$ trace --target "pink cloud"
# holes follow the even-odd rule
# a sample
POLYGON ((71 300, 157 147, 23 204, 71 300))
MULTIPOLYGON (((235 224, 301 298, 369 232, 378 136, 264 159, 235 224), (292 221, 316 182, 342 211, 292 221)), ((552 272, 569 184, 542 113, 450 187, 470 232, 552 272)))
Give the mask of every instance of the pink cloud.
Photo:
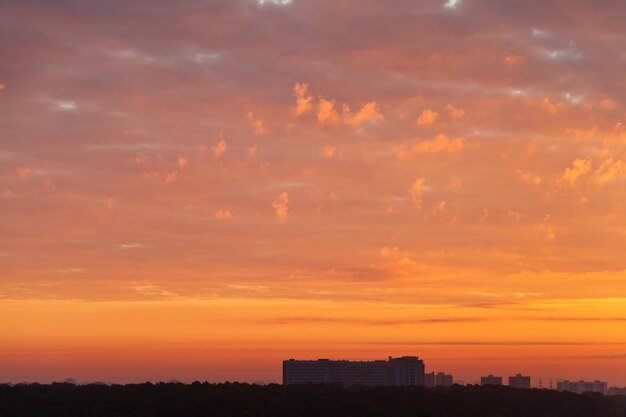
POLYGON ((286 220, 288 215, 289 207, 288 208, 289 198, 288 193, 282 192, 272 203, 272 207, 274 208, 277 218, 282 221, 286 220))
POLYGON ((335 104, 334 101, 331 101, 320 98, 318 102, 317 109, 317 120, 320 125, 328 125, 335 126, 340 123, 340 116, 334 108, 335 104))
POLYGON ((412 199, 414 206, 418 209, 422 209, 423 197, 423 191, 425 180, 424 178, 417 178, 409 190, 409 193, 412 199))
POLYGON ((296 83, 293 90, 296 97, 296 106, 292 110, 293 116, 299 116, 303 114, 307 113, 311 111, 313 107, 312 103, 313 99, 313 96, 307 95, 308 91, 309 85, 305 83, 296 83))
POLYGON ((218 141, 216 145, 212 148, 213 156, 215 159, 219 159, 224 153, 227 149, 227 145, 223 134, 221 132, 218 136, 218 141))
POLYGON ((230 210, 222 209, 220 209, 216 211, 215 210, 214 217, 220 220, 227 220, 232 218, 233 216, 230 210))
POLYGON ((438 120, 439 116, 438 112, 435 111, 430 109, 426 109, 421 112, 421 113, 417 120, 417 124, 420 126, 426 126, 434 124, 437 120, 438 120))
POLYGON ((360 127, 362 125, 369 122, 374 122, 383 120, 384 116, 380 112, 376 103, 376 102, 365 103, 355 114, 351 113, 349 107, 346 105, 344 105, 342 115, 344 123, 354 128, 360 127))
POLYGON ((591 171, 591 166, 590 161, 582 159, 576 159, 572 162, 571 167, 565 169, 565 171, 561 179, 571 185, 574 185, 579 179, 581 177, 591 171))
POLYGON ((464 146, 464 138, 449 139, 445 134, 440 134, 429 140, 422 140, 415 144, 412 149, 414 153, 444 152, 457 152, 463 150, 464 146))
POLYGON ((177 160, 178 164, 179 167, 181 168, 185 167, 188 163, 189 162, 189 158, 182 156, 178 156, 177 160))
POLYGON ((268 131, 268 130, 265 123, 261 118, 255 117, 253 113, 248 111, 247 116, 247 117, 252 127, 254 133, 258 135, 263 135, 269 132, 268 131))
POLYGON ((450 104, 446 105, 446 109, 450 115, 453 119, 462 119, 465 115, 465 111, 450 104))
POLYGON ((18 176, 23 178, 28 176, 32 173, 32 169, 29 169, 31 168, 21 166, 16 169, 16 172, 18 176))

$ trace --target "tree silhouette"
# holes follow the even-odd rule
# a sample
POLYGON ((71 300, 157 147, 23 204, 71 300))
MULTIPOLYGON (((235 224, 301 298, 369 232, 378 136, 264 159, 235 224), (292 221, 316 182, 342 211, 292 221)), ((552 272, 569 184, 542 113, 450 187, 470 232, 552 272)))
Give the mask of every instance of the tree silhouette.
POLYGON ((459 386, 430 388, 416 387, 344 387, 333 385, 295 385, 285 386, 273 384, 264 386, 235 383, 212 384, 196 382, 191 384, 171 383, 116 385, 74 385, 69 383, 5 385, 0 385, 0 417, 83 417, 132 416, 183 417, 190 416, 235 417, 501 417, 626 417, 626 396, 611 397, 590 393, 581 395, 536 389, 531 390, 515 389, 503 386, 459 386))

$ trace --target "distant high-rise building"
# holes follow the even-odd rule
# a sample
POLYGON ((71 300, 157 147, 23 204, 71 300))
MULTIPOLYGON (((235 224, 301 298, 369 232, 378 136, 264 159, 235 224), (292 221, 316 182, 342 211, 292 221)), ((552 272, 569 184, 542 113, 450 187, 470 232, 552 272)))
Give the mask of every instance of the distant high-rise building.
POLYGON ((531 388, 531 380, 530 376, 523 376, 520 374, 513 376, 508 377, 509 386, 514 388, 529 389, 531 388))
POLYGON ((415 356, 405 356, 398 358, 392 358, 391 355, 388 359, 388 385, 416 385, 423 386, 425 369, 423 361, 415 356))
POLYGON ((443 386, 448 387, 453 385, 453 376, 449 374, 447 374, 443 372, 438 372, 435 376, 435 385, 438 386, 443 386))
POLYGON ((309 360, 297 360, 291 359, 287 361, 283 361, 283 384, 325 383, 331 383, 331 361, 327 359, 309 360))
POLYGON ((603 394, 607 394, 607 382, 599 381, 571 381, 566 380, 564 381, 557 381, 557 391, 561 392, 566 391, 573 392, 578 394, 582 394, 584 392, 594 392, 603 394))
POLYGON ((433 372, 429 372, 431 373, 426 373, 424 376, 424 386, 431 388, 435 386, 435 373, 433 372))
POLYGON ((503 385, 503 378, 500 376, 496 376, 489 374, 491 375, 486 376, 482 376, 480 380, 480 385, 503 385))
POLYGON ((442 372, 434 373, 436 372, 431 372, 424 375, 424 384, 426 387, 445 386, 452 386, 454 382, 453 381, 453 376, 442 372))
POLYGON ((347 361, 331 361, 331 382, 348 386, 353 385, 371 385, 375 386, 382 385, 387 385, 388 365, 384 360, 366 361, 347 361))
POLYGON ((413 356, 397 358, 389 357, 388 361, 381 360, 369 361, 355 361, 322 359, 314 360, 296 360, 292 359, 283 361, 283 384, 325 383, 347 385, 424 385, 424 364, 422 360, 413 356))

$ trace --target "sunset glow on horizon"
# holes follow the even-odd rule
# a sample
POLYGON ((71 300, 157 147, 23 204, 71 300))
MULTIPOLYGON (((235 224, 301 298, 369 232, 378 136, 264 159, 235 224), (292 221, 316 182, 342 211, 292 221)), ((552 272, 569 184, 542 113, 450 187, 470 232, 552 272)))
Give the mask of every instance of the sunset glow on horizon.
POLYGON ((483 375, 531 374, 534 387, 561 379, 607 380, 609 385, 626 386, 626 82, 626 6, 618 2, 479 0, 208 0, 111 2, 55 1, 3 2, 0 13, 0 382, 81 380, 86 381, 135 382, 150 380, 280 382, 282 359, 379 359, 412 354, 424 359, 427 371, 445 371, 470 384, 483 375))

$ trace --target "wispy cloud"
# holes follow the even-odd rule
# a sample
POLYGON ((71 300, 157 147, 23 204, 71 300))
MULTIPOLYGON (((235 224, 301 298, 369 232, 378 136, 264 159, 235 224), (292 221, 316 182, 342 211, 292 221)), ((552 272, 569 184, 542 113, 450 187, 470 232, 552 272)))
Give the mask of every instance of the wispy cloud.
POLYGON ((286 220, 288 215, 289 207, 288 208, 289 198, 288 193, 282 192, 272 203, 272 207, 274 208, 277 218, 282 221, 286 220))

